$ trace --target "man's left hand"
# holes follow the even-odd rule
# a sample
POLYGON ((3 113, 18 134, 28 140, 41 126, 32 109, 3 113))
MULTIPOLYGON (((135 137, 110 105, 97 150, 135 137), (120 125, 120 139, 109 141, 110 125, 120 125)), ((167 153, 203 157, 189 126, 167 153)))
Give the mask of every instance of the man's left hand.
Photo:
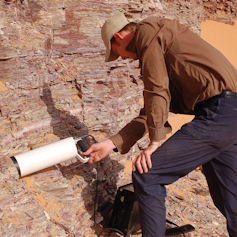
POLYGON ((151 156, 154 151, 156 151, 160 144, 160 142, 150 142, 150 143, 147 148, 142 151, 136 158, 133 162, 132 165, 132 170, 135 171, 136 171, 136 169, 142 174, 143 172, 147 173, 148 171, 148 169, 152 168, 151 156))

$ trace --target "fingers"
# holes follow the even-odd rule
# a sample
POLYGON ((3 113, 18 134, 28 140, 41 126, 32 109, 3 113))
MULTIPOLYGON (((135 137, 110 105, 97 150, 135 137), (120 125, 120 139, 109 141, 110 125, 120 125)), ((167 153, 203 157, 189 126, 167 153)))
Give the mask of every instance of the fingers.
POLYGON ((93 144, 88 148, 86 152, 83 152, 83 156, 91 156, 100 150, 100 147, 98 147, 98 142, 97 144, 93 144))
POLYGON ((99 153, 95 152, 90 154, 90 159, 89 157, 88 163, 93 164, 93 163, 98 161, 102 159, 98 154, 99 153))
POLYGON ((142 174, 143 172, 147 173, 149 168, 152 168, 152 164, 151 160, 150 155, 148 152, 145 151, 141 152, 139 156, 133 161, 132 168, 133 171, 136 171, 137 168, 138 172, 142 174))
POLYGON ((91 164, 95 162, 99 161, 104 158, 112 151, 115 146, 112 142, 112 141, 108 139, 108 140, 103 141, 103 142, 92 144, 87 151, 83 153, 83 156, 88 156, 90 157, 88 162, 91 164))
POLYGON ((132 163, 132 171, 135 172, 136 170, 136 166, 134 160, 132 163))
POLYGON ((94 146, 92 145, 86 150, 87 151, 82 154, 85 156, 91 155, 89 154, 94 150, 94 146))
POLYGON ((99 143, 98 143, 91 145, 87 151, 83 153, 83 156, 89 156, 89 158, 88 163, 93 164, 95 162, 100 161, 103 157, 104 159, 104 155, 103 148, 99 143))
POLYGON ((92 145, 88 148, 86 152, 83 153, 83 156, 88 156, 86 157, 90 156, 89 157, 88 163, 92 164, 93 163, 96 161, 96 157, 99 155, 96 155, 96 147, 94 144, 92 145))
POLYGON ((148 168, 152 169, 150 168, 152 168, 152 164, 150 154, 146 152, 145 153, 145 159, 148 166, 148 168))
POLYGON ((136 160, 136 163, 135 164, 138 171, 138 172, 142 174, 143 172, 143 171, 141 163, 141 159, 142 161, 141 153, 136 160))
POLYGON ((141 173, 145 172, 146 174, 148 172, 148 168, 147 164, 146 157, 145 153, 143 151, 143 155, 142 153, 140 164, 141 164, 140 167, 139 172, 141 173))

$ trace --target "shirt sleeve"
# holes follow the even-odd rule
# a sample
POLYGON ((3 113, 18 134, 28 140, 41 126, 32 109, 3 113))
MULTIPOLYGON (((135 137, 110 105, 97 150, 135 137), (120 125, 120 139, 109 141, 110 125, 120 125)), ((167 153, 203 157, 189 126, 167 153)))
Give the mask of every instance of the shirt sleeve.
POLYGON ((110 138, 120 153, 123 154, 127 153, 134 144, 140 139, 148 132, 147 128, 146 119, 145 108, 141 109, 139 114, 140 115, 135 118, 123 128, 115 135, 111 137, 110 138))
POLYGON ((166 126, 168 117, 170 101, 169 81, 164 56, 160 42, 156 33, 152 27, 148 26, 142 25, 138 32, 136 41, 137 51, 138 56, 142 63, 142 73, 144 85, 144 107, 147 118, 146 120, 149 134, 150 141, 158 141, 164 139, 167 133, 171 130, 170 126, 166 126), (155 37, 151 38, 151 33, 155 37))

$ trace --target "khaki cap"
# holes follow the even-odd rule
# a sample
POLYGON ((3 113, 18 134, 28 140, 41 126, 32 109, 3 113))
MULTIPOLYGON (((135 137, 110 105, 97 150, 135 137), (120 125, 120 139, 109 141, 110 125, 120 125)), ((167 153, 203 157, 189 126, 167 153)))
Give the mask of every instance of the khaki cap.
POLYGON ((101 36, 103 40, 104 44, 106 48, 105 62, 107 62, 115 60, 119 57, 118 55, 114 55, 111 50, 111 42, 110 42, 114 35, 114 34, 118 32, 125 26, 130 22, 128 21, 123 13, 118 13, 112 16, 107 20, 106 21, 102 27, 101 32, 101 36))

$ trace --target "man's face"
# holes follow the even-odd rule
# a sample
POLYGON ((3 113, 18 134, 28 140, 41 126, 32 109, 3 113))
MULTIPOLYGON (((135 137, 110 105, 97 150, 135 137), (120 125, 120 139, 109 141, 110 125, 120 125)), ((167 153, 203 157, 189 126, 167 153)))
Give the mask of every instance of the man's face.
POLYGON ((117 33, 114 36, 115 39, 116 40, 111 43, 111 48, 112 52, 116 55, 121 56, 122 59, 126 59, 128 58, 136 60, 137 58, 137 57, 136 53, 126 50, 127 47, 131 40, 133 36, 132 34, 131 36, 131 32, 123 32, 125 31, 117 33))

